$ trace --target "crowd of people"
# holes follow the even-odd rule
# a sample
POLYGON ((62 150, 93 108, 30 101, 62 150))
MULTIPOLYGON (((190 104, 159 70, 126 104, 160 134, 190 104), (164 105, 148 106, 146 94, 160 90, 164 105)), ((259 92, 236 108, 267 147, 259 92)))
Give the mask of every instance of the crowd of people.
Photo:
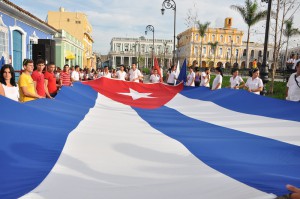
MULTIPOLYGON (((62 86, 72 86, 73 82, 93 80, 102 77, 111 78, 126 81, 139 82, 143 82, 144 76, 141 71, 137 68, 136 64, 132 64, 131 68, 127 68, 123 65, 120 65, 118 70, 113 69, 111 72, 107 66, 103 68, 95 70, 85 69, 80 68, 78 65, 70 67, 68 64, 64 65, 63 70, 58 67, 56 67, 54 63, 50 63, 46 66, 44 60, 40 59, 34 64, 33 60, 25 59, 23 62, 23 70, 20 76, 17 84, 13 67, 8 64, 2 65, 0 76, 0 94, 16 101, 25 102, 41 98, 46 98, 53 99, 62 86)), ((202 73, 198 67, 192 66, 188 70, 187 79, 185 85, 195 87, 201 86, 210 88, 212 90, 222 89, 223 77, 222 67, 218 67, 214 69, 215 73, 215 78, 211 80, 211 72, 210 68, 205 68, 202 73), (212 80, 212 85, 209 84, 212 80)), ((239 72, 237 68, 232 68, 232 75, 230 78, 230 84, 229 88, 234 89, 245 89, 252 93, 259 95, 263 88, 263 83, 259 76, 259 69, 256 67, 251 70, 250 75, 246 82, 239 76, 239 72)), ((295 72, 290 75, 287 85, 286 99, 292 101, 300 101, 300 60, 295 65, 295 72)), ((179 83, 178 76, 179 75, 176 71, 177 66, 173 65, 168 70, 164 81, 169 85, 175 85, 179 83)), ((154 68, 149 79, 150 83, 155 83, 164 82, 162 69, 154 68)))

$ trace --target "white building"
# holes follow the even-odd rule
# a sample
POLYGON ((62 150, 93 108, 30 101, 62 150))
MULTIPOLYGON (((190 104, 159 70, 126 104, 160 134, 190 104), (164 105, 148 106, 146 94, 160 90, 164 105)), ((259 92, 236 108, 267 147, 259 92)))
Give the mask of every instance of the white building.
MULTIPOLYGON (((110 42, 111 48, 109 54, 110 66, 115 68, 121 64, 124 64, 125 66, 129 66, 133 63, 137 63, 138 67, 144 67, 151 68, 152 64, 152 53, 153 39, 147 39, 143 36, 139 38, 118 38, 116 37, 112 38, 111 43, 110 42)), ((154 39, 154 48, 153 57, 157 58, 160 65, 167 66, 172 61, 173 53, 172 55, 173 49, 173 40, 154 39)))

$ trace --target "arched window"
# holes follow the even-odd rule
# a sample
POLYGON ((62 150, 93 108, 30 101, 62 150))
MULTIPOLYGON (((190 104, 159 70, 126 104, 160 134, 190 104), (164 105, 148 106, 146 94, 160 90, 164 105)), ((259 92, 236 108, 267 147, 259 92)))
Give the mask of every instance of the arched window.
POLYGON ((14 30, 13 33, 13 64, 16 69, 19 70, 22 68, 22 47, 23 49, 22 42, 22 34, 18 30, 14 30))
POLYGON ((222 34, 220 37, 220 42, 224 42, 224 36, 222 34))
POLYGON ((231 43, 232 39, 232 36, 229 36, 228 38, 228 42, 231 43))
POLYGON ((207 41, 207 35, 205 33, 204 38, 204 39, 202 40, 207 41))
POLYGON ((8 28, 4 23, 2 19, 2 15, 0 15, 0 60, 4 54, 4 59, 6 63, 8 60, 8 28))
POLYGON ((219 48, 219 56, 222 57, 223 51, 223 49, 221 48, 219 48))
POLYGON ((250 54, 251 58, 254 58, 254 50, 251 50, 251 56, 250 54))
POLYGON ((203 46, 202 55, 206 55, 207 54, 207 50, 205 46, 204 48, 203 46))
POLYGON ((196 45, 194 48, 194 55, 197 56, 198 54, 198 47, 196 45))
POLYGON ((212 42, 215 42, 215 35, 212 35, 212 42))
POLYGON ((241 37, 237 36, 237 41, 235 42, 240 43, 240 38, 241 37))
POLYGON ((197 33, 195 36, 195 41, 198 41, 199 39, 199 35, 197 33))

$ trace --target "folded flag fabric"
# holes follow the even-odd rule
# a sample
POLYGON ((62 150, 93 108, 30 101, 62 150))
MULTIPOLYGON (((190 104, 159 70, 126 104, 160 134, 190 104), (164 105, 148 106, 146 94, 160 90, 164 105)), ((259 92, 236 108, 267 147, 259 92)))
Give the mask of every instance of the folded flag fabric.
POLYGON ((287 194, 286 184, 300 185, 300 130, 299 103, 285 101, 254 95, 242 90, 221 89, 213 92, 204 87, 190 88, 182 85, 170 86, 159 83, 153 84, 144 84, 101 78, 90 82, 75 83, 73 87, 64 87, 54 100, 43 99, 21 104, 0 96, 1 117, 0 124, 0 198, 28 198, 32 199, 49 198, 182 198, 248 198, 265 199, 287 194))

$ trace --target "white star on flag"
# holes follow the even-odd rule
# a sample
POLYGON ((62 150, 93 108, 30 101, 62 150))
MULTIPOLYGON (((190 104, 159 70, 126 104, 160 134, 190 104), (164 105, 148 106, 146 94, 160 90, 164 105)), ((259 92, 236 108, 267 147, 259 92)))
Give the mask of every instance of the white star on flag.
POLYGON ((142 98, 156 98, 154 97, 150 97, 149 95, 153 94, 151 93, 139 93, 139 92, 134 90, 130 88, 129 87, 130 93, 117 93, 119 94, 129 96, 131 96, 133 100, 136 100, 142 98))

